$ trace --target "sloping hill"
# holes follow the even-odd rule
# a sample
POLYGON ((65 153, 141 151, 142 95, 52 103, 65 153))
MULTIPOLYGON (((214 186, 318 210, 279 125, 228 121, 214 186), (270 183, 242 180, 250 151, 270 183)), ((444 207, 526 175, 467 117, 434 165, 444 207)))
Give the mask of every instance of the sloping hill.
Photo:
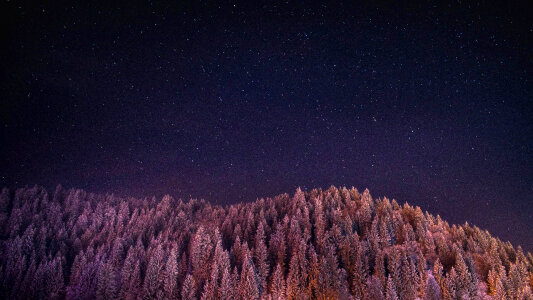
POLYGON ((367 189, 361 195, 356 189, 334 188, 304 192, 298 189, 292 198, 287 194, 265 199, 223 207, 196 200, 184 202, 165 195, 162 199, 138 199, 90 194, 80 190, 65 190, 59 186, 52 195, 40 187, 12 190, 4 189, 0 197, 0 298, 13 298, 135 299, 140 298, 191 299, 436 299, 532 299, 533 277, 533 256, 495 238, 485 231, 467 224, 460 226, 452 225, 418 208, 385 199, 373 200, 367 189))

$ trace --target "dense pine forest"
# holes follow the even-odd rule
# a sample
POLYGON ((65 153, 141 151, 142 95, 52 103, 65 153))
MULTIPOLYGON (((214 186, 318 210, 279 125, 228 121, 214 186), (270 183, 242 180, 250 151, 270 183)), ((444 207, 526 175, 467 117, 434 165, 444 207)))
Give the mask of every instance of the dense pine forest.
POLYGON ((285 194, 252 202, 225 206, 212 205, 202 200, 183 201, 169 196, 149 199, 122 198, 111 195, 98 195, 75 189, 65 190, 59 185, 52 194, 39 187, 10 190, 4 188, 0 196, 0 299, 64 298, 75 299, 378 299, 532 299, 533 277, 533 255, 494 238, 488 232, 468 224, 452 225, 416 207, 386 199, 373 199, 367 189, 361 194, 357 189, 338 188, 316 189, 306 193, 299 189, 292 196, 285 194))

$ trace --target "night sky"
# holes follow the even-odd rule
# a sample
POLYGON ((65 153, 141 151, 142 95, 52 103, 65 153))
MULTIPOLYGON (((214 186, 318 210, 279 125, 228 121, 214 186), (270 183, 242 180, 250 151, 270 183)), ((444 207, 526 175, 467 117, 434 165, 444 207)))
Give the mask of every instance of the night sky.
POLYGON ((419 206, 453 223, 470 222, 511 243, 533 250, 533 104, 533 26, 527 1, 423 3, 410 2, 391 4, 286 3, 176 1, 170 3, 130 1, 120 4, 110 0, 98 5, 90 1, 43 1, 39 4, 14 0, 2 3, 0 110, 0 186, 19 187, 37 184, 52 189, 58 184, 100 193, 140 197, 168 194, 186 199, 192 197, 223 204, 253 200, 286 192, 292 195, 299 185, 305 190, 333 185, 369 189, 374 197, 384 196, 419 206))

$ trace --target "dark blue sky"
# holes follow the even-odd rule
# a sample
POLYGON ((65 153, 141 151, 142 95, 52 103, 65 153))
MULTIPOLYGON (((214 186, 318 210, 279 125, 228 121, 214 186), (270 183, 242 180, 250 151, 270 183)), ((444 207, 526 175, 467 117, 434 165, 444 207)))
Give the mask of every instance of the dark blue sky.
POLYGON ((533 27, 525 1, 509 4, 494 2, 379 4, 339 4, 223 2, 163 3, 129 1, 121 5, 112 0, 102 4, 73 1, 45 1, 40 4, 14 0, 4 4, 2 47, 0 185, 15 187, 37 184, 52 188, 57 184, 126 196, 148 196, 168 193, 181 198, 197 197, 218 203, 234 203, 293 191, 298 185, 307 189, 332 185, 370 189, 374 196, 385 196, 415 204, 454 223, 471 222, 506 240, 533 250, 532 98, 532 53, 533 27))

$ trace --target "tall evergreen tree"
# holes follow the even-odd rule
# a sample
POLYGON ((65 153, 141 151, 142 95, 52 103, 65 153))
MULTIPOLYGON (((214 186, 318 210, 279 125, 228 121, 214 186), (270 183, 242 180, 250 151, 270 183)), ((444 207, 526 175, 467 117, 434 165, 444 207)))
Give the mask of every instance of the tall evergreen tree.
POLYGON ((203 226, 200 226, 191 242, 190 257, 191 264, 194 278, 197 285, 202 286, 203 282, 209 277, 210 271, 210 267, 209 262, 211 254, 213 247, 210 236, 205 230, 203 226))
POLYGON ((170 252, 165 266, 163 288, 166 299, 172 299, 176 298, 177 294, 178 282, 178 275, 179 271, 177 257, 176 249, 173 248, 170 252))
POLYGON ((255 242, 254 257, 255 265, 257 266, 261 290, 261 292, 265 292, 267 289, 267 278, 270 272, 269 267, 267 260, 268 255, 267 248, 265 244, 265 236, 263 223, 259 221, 257 232, 255 238, 255 242))
POLYGON ((270 292, 271 292, 271 296, 273 300, 280 300, 285 299, 285 282, 283 276, 282 270, 280 265, 278 264, 272 276, 272 280, 270 292))
POLYGON ((115 271, 112 265, 108 263, 102 263, 98 271, 98 279, 96 295, 98 299, 106 300, 115 299, 118 293, 117 280, 115 271))
POLYGON ((387 282, 385 299, 388 300, 399 300, 398 295, 394 281, 390 278, 392 277, 388 277, 387 282))
POLYGON ((162 272, 164 264, 164 252, 160 243, 153 251, 149 261, 144 279, 143 292, 143 298, 147 299, 151 299, 155 298, 159 290, 162 290, 163 287, 162 272))
POLYGON ((254 265, 248 253, 246 253, 244 258, 240 280, 239 285, 239 290, 241 293, 241 299, 248 299, 252 300, 255 299, 259 299, 260 295, 260 290, 257 273, 254 265))
POLYGON ((196 299, 196 286, 194 278, 191 274, 187 274, 184 282, 182 288, 181 296, 183 300, 192 300, 196 299))

